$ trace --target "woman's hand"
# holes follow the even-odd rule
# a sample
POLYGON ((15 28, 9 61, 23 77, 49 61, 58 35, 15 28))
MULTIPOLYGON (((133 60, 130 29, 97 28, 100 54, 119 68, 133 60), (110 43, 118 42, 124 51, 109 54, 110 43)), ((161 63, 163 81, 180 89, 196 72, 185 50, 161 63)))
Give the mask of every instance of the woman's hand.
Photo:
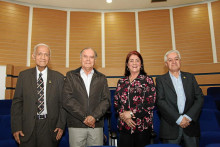
MULTIPOLYGON (((132 116, 131 115, 132 111, 125 111, 119 115, 120 119, 124 121, 128 126, 132 128, 136 126, 136 123, 132 120, 132 116)), ((135 118, 134 115, 133 118, 135 118)))
MULTIPOLYGON (((124 122, 126 119, 131 119, 132 117, 131 116, 131 112, 133 115, 132 111, 124 111, 124 112, 120 114, 120 120, 121 118, 124 122)), ((134 115, 133 118, 135 118, 134 115)))
POLYGON ((126 118, 125 122, 129 127, 133 128, 137 125, 136 124, 131 118, 127 119, 126 118))

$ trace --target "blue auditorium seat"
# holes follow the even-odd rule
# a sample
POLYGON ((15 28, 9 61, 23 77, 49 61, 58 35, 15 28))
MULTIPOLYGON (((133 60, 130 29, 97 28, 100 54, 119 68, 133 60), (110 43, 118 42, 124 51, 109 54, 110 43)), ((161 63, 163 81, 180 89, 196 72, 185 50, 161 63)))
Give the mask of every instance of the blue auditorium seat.
POLYGON ((109 127, 110 127, 110 139, 109 137, 110 141, 110 145, 114 145, 117 146, 117 142, 119 138, 119 132, 117 126, 118 121, 118 117, 115 111, 114 106, 114 100, 115 90, 110 90, 111 94, 111 108, 110 106, 111 115, 109 127))
POLYGON ((220 111, 220 98, 216 98, 215 101, 216 106, 219 111, 220 111))
POLYGON ((66 127, 62 137, 59 143, 59 147, 69 147, 69 139, 68 128, 66 127))
POLYGON ((215 98, 220 98, 220 87, 209 87, 207 90, 207 95, 213 96, 215 98))
POLYGON ((104 138, 104 145, 109 145, 109 117, 106 115, 104 119, 104 126, 103 130, 104 138))
POLYGON ((207 90, 207 94, 208 96, 212 96, 214 99, 217 109, 220 110, 220 87, 209 87, 207 90))
POLYGON ((0 100, 0 131, 1 129, 0 138, 0 147, 18 147, 18 145, 14 139, 14 138, 11 132, 11 127, 10 116, 10 112, 12 100, 0 100))
POLYGON ((10 111, 12 102, 12 100, 0 100, 0 115, 10 115, 10 111))
POLYGON ((0 131, 1 129, 0 138, 0 147, 17 147, 18 145, 15 141, 13 136, 11 132, 10 119, 10 115, 0 115, 0 131))
POLYGON ((209 144, 205 146, 207 147, 220 147, 220 143, 215 143, 217 144, 209 144))
MULTIPOLYGON (((218 131, 213 131, 211 132, 202 132, 200 138, 200 147, 205 147, 210 144, 220 144, 220 132, 218 131)), ((219 145, 218 147, 220 147, 219 145)))
POLYGON ((156 137, 153 139, 154 143, 153 141, 154 144, 161 143, 159 138, 160 124, 160 120, 159 115, 156 107, 153 111, 153 129, 156 134, 156 137))
POLYGON ((116 113, 114 107, 114 100, 115 90, 110 90, 111 94, 111 109, 110 107, 111 111, 111 125, 110 123, 111 127, 111 131, 116 132, 117 132, 118 128, 117 127, 117 119, 118 119, 116 115, 116 113))
POLYGON ((0 140, 0 147, 18 147, 18 145, 14 139, 12 140, 0 140))
POLYGON ((206 145, 214 143, 220 143, 220 112, 216 110, 208 109, 202 109, 201 115, 200 118, 201 136, 200 139, 200 147, 206 147, 206 145))
POLYGON ((219 125, 220 121, 219 123, 220 112, 216 110, 208 109, 202 109, 201 115, 200 116, 200 120, 199 120, 200 122, 201 132, 205 132, 218 131, 220 132, 220 123, 219 125))
POLYGON ((203 109, 213 109, 217 110, 217 107, 215 102, 215 98, 213 96, 209 95, 205 96, 204 95, 204 100, 203 109))

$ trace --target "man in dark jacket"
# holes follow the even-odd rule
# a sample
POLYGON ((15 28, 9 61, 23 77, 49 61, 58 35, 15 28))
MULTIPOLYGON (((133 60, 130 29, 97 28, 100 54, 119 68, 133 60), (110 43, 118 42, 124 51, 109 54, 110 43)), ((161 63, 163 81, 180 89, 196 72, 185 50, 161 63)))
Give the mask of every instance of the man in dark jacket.
POLYGON ((157 104, 159 111, 161 115, 160 130, 160 138, 162 138, 164 143, 181 144, 182 139, 185 147, 195 147, 199 146, 199 138, 200 134, 199 119, 200 114, 203 104, 204 99, 203 94, 197 83, 197 82, 193 74, 185 72, 180 71, 181 59, 180 53, 176 50, 171 50, 166 53, 164 57, 165 64, 168 68, 169 72, 163 75, 158 77, 156 80, 157 100, 157 104))
POLYGON ((22 71, 19 75, 12 104, 11 111, 11 126, 13 135, 21 147, 53 147, 58 146, 58 141, 61 137, 66 124, 65 111, 62 107, 62 92, 64 81, 64 76, 60 73, 56 71, 51 70, 47 67, 50 57, 51 52, 49 46, 45 44, 39 44, 35 46, 32 56, 36 63, 36 67, 22 71))
POLYGON ((97 55, 95 51, 91 48, 86 48, 81 51, 80 55, 81 67, 75 70, 70 71, 66 74, 66 78, 63 91, 64 97, 63 105, 67 112, 67 124, 69 132, 69 141, 71 147, 81 147, 99 145, 103 145, 103 130, 104 122, 103 117, 110 105, 110 90, 109 92, 106 76, 94 69, 95 62, 97 55))

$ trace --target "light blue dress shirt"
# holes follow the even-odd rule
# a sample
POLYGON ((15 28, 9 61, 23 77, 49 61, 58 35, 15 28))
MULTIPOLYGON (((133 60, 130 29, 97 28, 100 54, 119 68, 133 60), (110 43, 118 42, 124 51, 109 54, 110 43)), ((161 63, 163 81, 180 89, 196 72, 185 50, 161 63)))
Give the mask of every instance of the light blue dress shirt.
MULTIPOLYGON (((179 75, 177 79, 175 76, 173 76, 169 71, 170 76, 176 92, 177 96, 177 104, 179 112, 179 114, 183 114, 185 106, 186 98, 184 90, 182 81, 181 77, 181 73, 179 70, 179 75)), ((191 118, 188 116, 184 114, 185 115, 181 115, 177 120, 176 122, 179 126, 184 116, 188 118, 191 122, 191 118)))

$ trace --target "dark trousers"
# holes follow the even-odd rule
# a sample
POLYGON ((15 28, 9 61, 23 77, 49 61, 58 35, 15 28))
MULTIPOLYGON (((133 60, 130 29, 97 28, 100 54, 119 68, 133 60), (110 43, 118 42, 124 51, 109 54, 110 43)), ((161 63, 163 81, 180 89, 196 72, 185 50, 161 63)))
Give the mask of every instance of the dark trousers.
POLYGON ((122 132, 120 132, 119 141, 119 147, 143 147, 149 144, 150 144, 150 133, 148 130, 143 133, 138 133, 130 134, 122 132))
POLYGON ((24 142, 22 141, 22 137, 20 137, 21 141, 21 145, 20 143, 19 147, 54 147, 58 146, 58 141, 55 140, 55 137, 56 133, 52 134, 51 133, 49 130, 49 125, 47 117, 46 119, 42 119, 36 120, 35 125, 34 131, 33 132, 31 136, 28 141, 24 142))
POLYGON ((185 147, 199 147, 199 137, 191 137, 185 134, 182 128, 180 126, 179 130, 179 134, 177 138, 178 139, 172 140, 163 139, 163 143, 175 144, 179 144, 185 147))

